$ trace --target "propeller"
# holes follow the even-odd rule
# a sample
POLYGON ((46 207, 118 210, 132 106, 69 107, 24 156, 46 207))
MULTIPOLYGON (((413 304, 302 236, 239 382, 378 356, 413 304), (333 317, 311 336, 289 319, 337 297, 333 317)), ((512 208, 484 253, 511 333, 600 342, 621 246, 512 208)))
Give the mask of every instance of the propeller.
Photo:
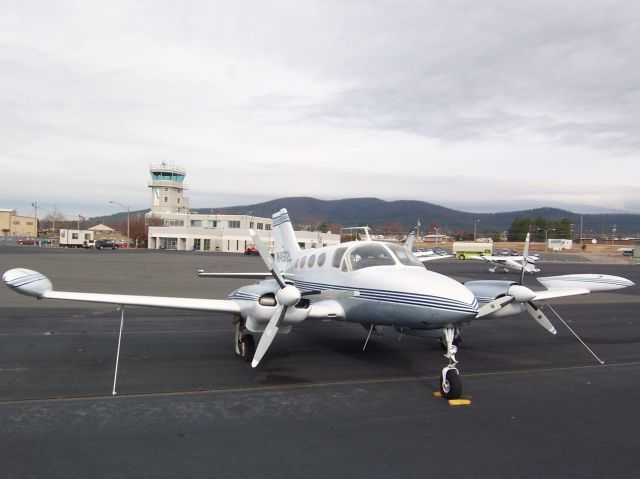
POLYGON ((278 306, 276 308, 265 329, 257 346, 252 363, 253 369, 257 366, 270 346, 279 330, 288 308, 296 305, 300 300, 302 296, 301 292, 295 286, 285 283, 284 279, 278 270, 266 246, 259 238, 254 230, 250 230, 250 235, 263 261, 278 284, 280 288, 275 295, 278 306))
POLYGON ((494 313, 506 306, 513 303, 518 303, 523 305, 525 309, 534 320, 552 334, 556 334, 557 332, 553 325, 540 309, 531 301, 536 297, 536 293, 529 288, 523 285, 525 270, 529 249, 530 237, 530 233, 527 233, 524 247, 520 283, 511 285, 508 289, 506 295, 497 298, 480 308, 477 317, 478 318, 494 313))

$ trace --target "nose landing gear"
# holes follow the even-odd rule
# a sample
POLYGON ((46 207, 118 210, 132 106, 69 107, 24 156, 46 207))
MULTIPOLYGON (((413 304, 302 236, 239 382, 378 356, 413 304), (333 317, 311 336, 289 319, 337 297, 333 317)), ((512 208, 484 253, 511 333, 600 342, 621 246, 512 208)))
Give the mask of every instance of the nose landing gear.
POLYGON ((457 353, 457 347, 453 344, 455 335, 455 328, 443 328, 443 334, 446 347, 446 352, 444 356, 449 360, 448 364, 442 371, 440 383, 440 392, 445 399, 460 399, 462 388, 460 376, 456 366, 458 362, 455 358, 455 354, 457 353))

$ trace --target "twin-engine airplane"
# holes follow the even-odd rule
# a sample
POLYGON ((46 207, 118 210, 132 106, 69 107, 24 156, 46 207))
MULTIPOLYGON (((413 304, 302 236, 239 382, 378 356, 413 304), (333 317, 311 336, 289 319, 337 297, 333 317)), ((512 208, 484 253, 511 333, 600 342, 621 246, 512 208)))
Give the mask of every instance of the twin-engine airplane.
POLYGON ((11 269, 2 278, 9 287, 20 293, 40 299, 59 299, 117 304, 123 306, 122 326, 125 305, 203 310, 231 314, 235 325, 235 352, 256 367, 263 358, 277 333, 288 333, 294 325, 306 320, 335 320, 362 324, 370 333, 379 326, 386 325, 403 334, 440 338, 446 350, 447 365, 442 370, 440 384, 441 394, 448 399, 460 398, 462 387, 455 356, 461 328, 476 319, 512 315, 526 311, 546 329, 555 334, 555 328, 535 304, 557 297, 618 289, 634 285, 630 280, 615 276, 585 274, 538 278, 547 290, 535 291, 511 281, 471 281, 464 285, 446 276, 427 270, 418 259, 402 246, 368 240, 351 242, 309 250, 300 250, 287 211, 283 209, 273 216, 274 259, 253 230, 251 235, 270 273, 221 274, 198 272, 201 277, 242 277, 262 280, 233 291, 226 300, 64 292, 54 290, 49 279, 37 272, 25 269, 11 269), (262 333, 256 348, 252 333, 262 333))

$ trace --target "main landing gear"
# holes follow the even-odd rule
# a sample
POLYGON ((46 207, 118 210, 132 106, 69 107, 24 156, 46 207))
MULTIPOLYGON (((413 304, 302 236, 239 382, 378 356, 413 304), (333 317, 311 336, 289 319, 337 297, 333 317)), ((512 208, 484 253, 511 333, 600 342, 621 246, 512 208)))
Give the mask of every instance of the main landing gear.
POLYGON ((457 352, 457 347, 454 343, 455 334, 456 332, 455 328, 443 328, 444 342, 446 346, 446 352, 444 356, 449 360, 448 364, 442 371, 440 383, 440 392, 445 399, 460 399, 462 388, 460 376, 456 367, 457 361, 454 356, 457 352))
POLYGON ((235 349, 237 354, 243 358, 247 362, 251 363, 255 353, 255 341, 252 335, 248 331, 243 320, 240 316, 236 316, 232 319, 235 326, 235 349))

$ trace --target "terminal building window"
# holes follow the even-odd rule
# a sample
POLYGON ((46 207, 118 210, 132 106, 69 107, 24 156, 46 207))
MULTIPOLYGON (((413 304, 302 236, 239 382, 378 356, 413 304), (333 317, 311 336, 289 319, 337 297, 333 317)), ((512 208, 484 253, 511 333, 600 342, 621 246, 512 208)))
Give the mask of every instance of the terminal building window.
POLYGON ((257 223, 257 227, 256 225, 257 230, 263 230, 264 228, 264 224, 262 223, 257 223))
POLYGON ((240 221, 228 221, 228 226, 231 230, 231 228, 235 229, 239 229, 240 227, 240 221))
POLYGON ((164 222, 164 226, 169 227, 169 226, 173 226, 184 227, 184 220, 170 219, 165 219, 164 222))
POLYGON ((192 228, 193 227, 202 227, 202 220, 191 220, 190 224, 192 228))
POLYGON ((203 244, 203 250, 206 251, 210 251, 210 239, 204 239, 203 244))
POLYGON ((208 224, 209 226, 209 228, 217 228, 218 226, 218 221, 216 220, 209 220, 208 224))
POLYGON ((266 224, 265 227, 266 230, 269 231, 272 229, 272 225, 270 224, 266 224))
POLYGON ((201 250, 201 239, 197 238, 193 240, 193 250, 201 250))

